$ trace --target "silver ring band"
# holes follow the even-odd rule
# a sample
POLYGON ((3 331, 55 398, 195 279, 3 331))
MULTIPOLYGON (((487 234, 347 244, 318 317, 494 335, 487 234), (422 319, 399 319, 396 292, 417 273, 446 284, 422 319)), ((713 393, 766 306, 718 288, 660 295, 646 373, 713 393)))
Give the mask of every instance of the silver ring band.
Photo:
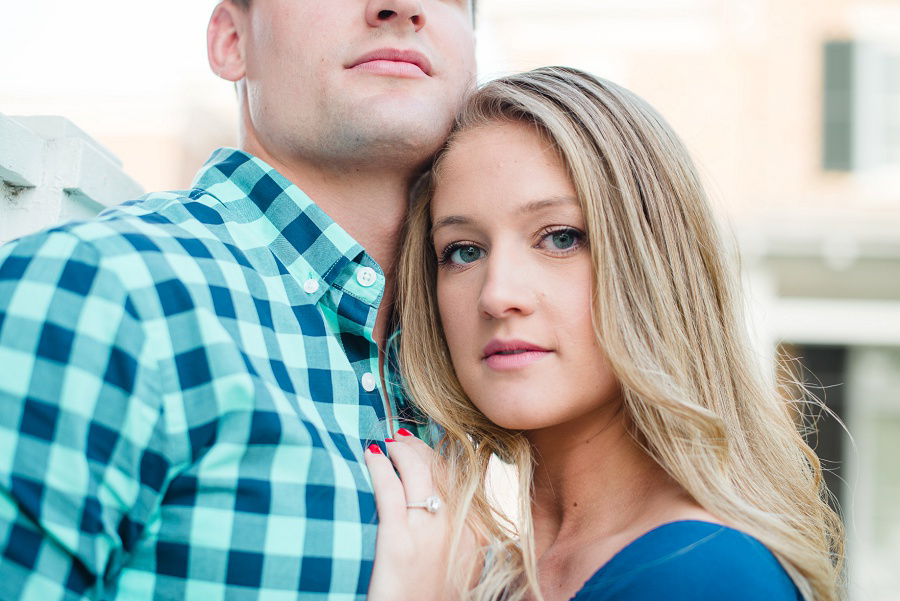
POLYGON ((422 502, 407 502, 407 508, 419 508, 426 509, 430 513, 436 513, 442 505, 441 500, 436 496, 429 496, 422 502))

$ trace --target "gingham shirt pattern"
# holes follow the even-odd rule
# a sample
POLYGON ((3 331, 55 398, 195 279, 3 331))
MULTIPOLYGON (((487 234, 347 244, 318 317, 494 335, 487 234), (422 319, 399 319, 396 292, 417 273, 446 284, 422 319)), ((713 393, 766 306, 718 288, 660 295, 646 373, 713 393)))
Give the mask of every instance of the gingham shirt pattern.
POLYGON ((387 432, 373 327, 385 283, 382 271, 366 252, 299 189, 259 159, 234 149, 219 149, 198 175, 191 191, 151 194, 107 211, 95 220, 64 225, 0 247, 0 599, 54 599, 364 600, 371 572, 376 530, 375 504, 362 452, 371 441, 381 441, 387 432))

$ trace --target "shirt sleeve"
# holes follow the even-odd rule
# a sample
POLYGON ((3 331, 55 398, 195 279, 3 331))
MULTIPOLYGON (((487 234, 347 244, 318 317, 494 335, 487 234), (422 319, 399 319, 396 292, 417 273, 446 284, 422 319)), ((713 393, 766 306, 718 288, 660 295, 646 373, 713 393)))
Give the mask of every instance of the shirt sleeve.
POLYGON ((96 247, 63 230, 53 230, 22 239, 0 249, 0 590, 2 598, 46 601, 101 597, 106 583, 113 581, 159 504, 159 497, 172 467, 165 453, 166 435, 157 368, 147 347, 144 327, 130 296, 115 273, 104 267, 96 247))

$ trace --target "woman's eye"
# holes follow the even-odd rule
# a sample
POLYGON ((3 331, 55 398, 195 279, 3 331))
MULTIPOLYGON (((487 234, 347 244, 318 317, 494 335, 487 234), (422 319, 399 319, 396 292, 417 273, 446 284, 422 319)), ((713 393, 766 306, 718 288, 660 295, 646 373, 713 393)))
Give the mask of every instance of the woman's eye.
POLYGON ((570 250, 579 246, 583 239, 583 234, 577 230, 570 228, 564 228, 550 232, 544 236, 540 245, 549 250, 570 250))
POLYGON ((569 248, 575 244, 577 240, 573 232, 569 231, 551 233, 551 240, 556 247, 560 249, 565 249, 569 248))
POLYGON ((472 245, 459 246, 451 252, 449 256, 449 261, 452 263, 462 265, 474 262, 482 257, 483 251, 476 246, 472 245))

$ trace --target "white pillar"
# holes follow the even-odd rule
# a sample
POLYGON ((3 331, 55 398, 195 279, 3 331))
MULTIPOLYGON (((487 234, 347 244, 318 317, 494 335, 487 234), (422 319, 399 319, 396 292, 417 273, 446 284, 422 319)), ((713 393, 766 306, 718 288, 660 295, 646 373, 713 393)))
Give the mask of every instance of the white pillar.
POLYGON ((143 193, 141 187, 121 170, 121 164, 115 156, 67 119, 55 116, 27 117, 10 117, 0 113, 0 244, 63 221, 92 217, 105 208, 136 197, 143 193))

